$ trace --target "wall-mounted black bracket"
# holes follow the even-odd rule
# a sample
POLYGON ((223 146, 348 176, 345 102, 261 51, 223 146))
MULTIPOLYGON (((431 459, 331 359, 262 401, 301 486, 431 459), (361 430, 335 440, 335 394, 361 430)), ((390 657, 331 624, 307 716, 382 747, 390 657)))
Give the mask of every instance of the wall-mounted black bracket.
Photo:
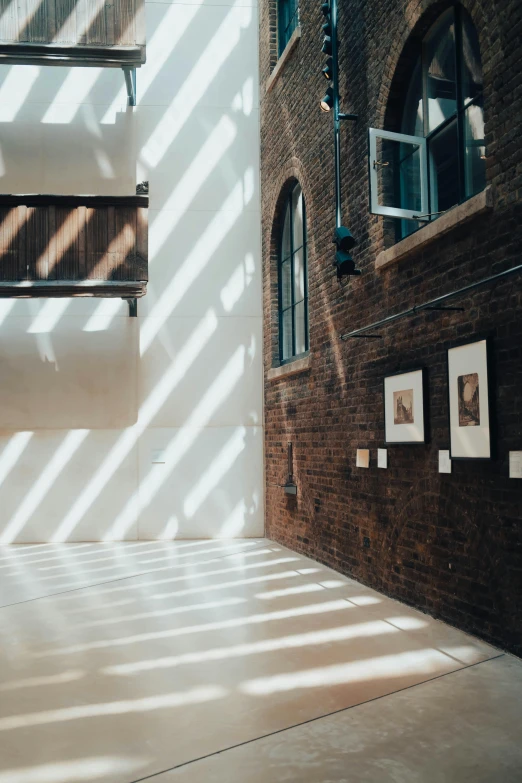
POLYGON ((447 311, 464 312, 465 308, 461 307, 452 307, 432 306, 428 306, 424 308, 424 310, 439 311, 447 311))
POLYGON ((130 106, 136 106, 136 68, 128 68, 124 67, 123 70, 127 90, 128 104, 130 106))
POLYGON ((358 118, 358 114, 348 113, 339 113, 337 117, 341 120, 347 120, 357 122, 358 118))
POLYGON ((129 317, 137 317, 138 313, 138 300, 135 296, 134 298, 126 298, 129 310, 129 317))

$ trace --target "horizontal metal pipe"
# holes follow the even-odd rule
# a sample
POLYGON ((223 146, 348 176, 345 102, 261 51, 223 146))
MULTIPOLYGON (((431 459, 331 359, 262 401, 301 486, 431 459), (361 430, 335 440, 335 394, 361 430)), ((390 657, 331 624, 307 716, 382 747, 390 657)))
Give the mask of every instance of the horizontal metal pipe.
POLYGON ((420 305, 414 305, 412 308, 390 316, 354 331, 340 335, 342 340, 346 340, 350 338, 357 337, 371 330, 391 323, 406 317, 414 315, 425 310, 432 309, 434 305, 438 305, 448 300, 465 294, 475 289, 516 273, 522 271, 522 265, 518 265, 502 272, 471 284, 448 294, 443 295, 420 305))

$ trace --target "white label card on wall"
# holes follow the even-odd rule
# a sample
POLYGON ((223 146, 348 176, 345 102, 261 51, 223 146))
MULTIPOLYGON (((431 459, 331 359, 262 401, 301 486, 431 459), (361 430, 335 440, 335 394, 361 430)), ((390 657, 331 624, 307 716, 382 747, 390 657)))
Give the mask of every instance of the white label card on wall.
POLYGON ((450 452, 449 450, 439 450, 439 473, 451 473, 452 471, 450 452))
POLYGON ((509 451, 509 478, 515 478, 522 479, 522 451, 509 451))
POLYGON ((386 469, 387 467, 387 449, 379 449, 377 450, 378 458, 378 468, 381 468, 386 469))
POLYGON ((357 449, 356 462, 356 466, 362 468, 369 468, 369 449, 357 449))

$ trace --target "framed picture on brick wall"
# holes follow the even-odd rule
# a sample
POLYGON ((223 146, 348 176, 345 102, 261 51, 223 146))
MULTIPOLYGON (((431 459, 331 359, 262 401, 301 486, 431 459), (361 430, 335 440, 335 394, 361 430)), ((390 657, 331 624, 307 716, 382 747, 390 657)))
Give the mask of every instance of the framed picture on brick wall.
POLYGON ((397 374, 385 377, 384 382, 385 444, 390 445, 401 445, 427 442, 426 391, 427 385, 426 370, 422 368, 410 372, 397 374))
POLYGON ((461 345, 448 349, 448 379, 450 442, 451 459, 491 459, 491 419, 488 358, 488 341, 484 339, 478 341, 461 345))

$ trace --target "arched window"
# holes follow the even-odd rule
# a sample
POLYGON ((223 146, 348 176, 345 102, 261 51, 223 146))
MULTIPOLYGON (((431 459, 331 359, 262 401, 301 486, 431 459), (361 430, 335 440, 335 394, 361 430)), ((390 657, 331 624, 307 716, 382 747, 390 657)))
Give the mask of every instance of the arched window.
POLYGON ((370 171, 372 212, 401 218, 401 235, 406 235, 441 213, 473 196, 485 187, 485 161, 482 71, 477 33, 468 14, 459 4, 445 12, 430 29, 424 39, 405 94, 402 111, 401 134, 370 129, 370 171), (415 219, 421 214, 422 220, 415 219))
POLYGON ((280 56, 284 50, 298 24, 298 0, 278 0, 278 55, 280 56))
POLYGON ((284 363, 306 352, 309 348, 308 327, 308 291, 307 268, 306 227, 306 215, 304 199, 300 185, 296 184, 288 195, 284 208, 283 228, 280 240, 278 269, 279 313, 279 348, 280 362, 284 363))

